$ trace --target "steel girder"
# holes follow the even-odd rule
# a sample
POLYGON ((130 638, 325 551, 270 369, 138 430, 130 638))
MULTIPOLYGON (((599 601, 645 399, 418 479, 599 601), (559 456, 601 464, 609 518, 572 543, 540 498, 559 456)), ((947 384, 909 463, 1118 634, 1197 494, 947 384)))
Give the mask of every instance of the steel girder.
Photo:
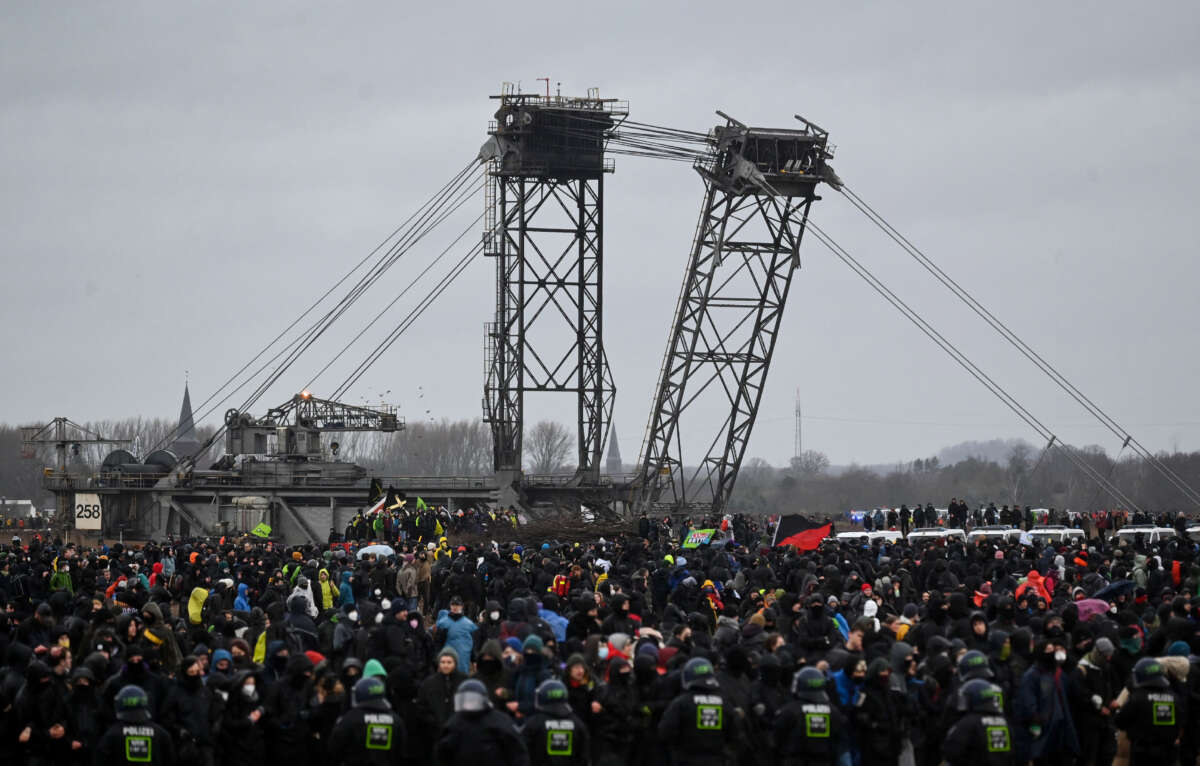
POLYGON ((637 510, 701 508, 722 512, 730 496, 753 427, 771 361, 793 272, 799 265, 798 251, 813 196, 791 197, 758 188, 736 191, 702 171, 706 184, 704 203, 661 372, 640 464, 636 501, 637 510), (728 405, 728 415, 716 430, 700 416, 685 424, 688 409, 714 385, 728 405), (685 449, 708 445, 706 452, 685 471, 685 449))
POLYGON ((577 396, 578 475, 597 482, 615 393, 603 345, 602 320, 603 249, 602 245, 603 177, 559 180, 497 174, 494 165, 492 198, 497 224, 489 249, 497 261, 496 320, 489 328, 485 415, 492 428, 496 471, 520 471, 522 466, 522 432, 526 392, 572 392, 577 396))

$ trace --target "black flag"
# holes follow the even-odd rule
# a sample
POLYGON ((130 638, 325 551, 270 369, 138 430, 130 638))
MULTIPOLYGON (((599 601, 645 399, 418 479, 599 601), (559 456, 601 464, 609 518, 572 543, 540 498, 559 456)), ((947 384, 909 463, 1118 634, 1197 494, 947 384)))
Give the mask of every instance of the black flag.
POLYGON ((772 542, 772 546, 794 546, 799 550, 815 550, 823 539, 829 536, 832 532, 832 523, 818 524, 798 514, 784 515, 778 521, 772 542))

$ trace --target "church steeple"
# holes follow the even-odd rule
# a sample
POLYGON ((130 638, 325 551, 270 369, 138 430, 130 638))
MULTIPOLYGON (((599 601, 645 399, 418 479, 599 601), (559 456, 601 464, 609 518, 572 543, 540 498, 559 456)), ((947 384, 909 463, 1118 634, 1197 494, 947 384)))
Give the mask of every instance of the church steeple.
POLYGON ((195 439, 195 429, 189 389, 187 382, 185 380, 185 387, 178 425, 176 432, 176 440, 195 439))
POLYGON ((606 470, 610 475, 614 475, 623 473, 623 468, 614 425, 610 428, 609 439, 609 446, 606 461, 606 470))
POLYGON ((179 458, 190 457, 199 451, 201 446, 196 434, 189 388, 186 379, 178 424, 173 433, 174 437, 170 450, 179 458))

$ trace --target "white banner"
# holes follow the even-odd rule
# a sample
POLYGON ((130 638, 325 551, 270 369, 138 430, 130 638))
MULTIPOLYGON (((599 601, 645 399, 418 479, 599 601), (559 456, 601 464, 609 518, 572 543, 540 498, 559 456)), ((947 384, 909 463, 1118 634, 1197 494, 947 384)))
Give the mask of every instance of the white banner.
POLYGON ((74 497, 73 511, 75 520, 75 528, 81 530, 102 530, 102 508, 99 494, 76 493, 74 497))

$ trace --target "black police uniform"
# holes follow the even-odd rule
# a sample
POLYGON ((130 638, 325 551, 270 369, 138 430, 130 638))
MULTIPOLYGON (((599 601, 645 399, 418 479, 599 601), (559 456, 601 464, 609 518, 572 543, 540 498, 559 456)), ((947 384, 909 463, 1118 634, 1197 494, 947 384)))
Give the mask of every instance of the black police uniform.
POLYGON ((589 733, 585 724, 577 715, 569 712, 565 715, 537 711, 523 726, 522 733, 532 766, 582 766, 589 762, 590 744, 589 733))
POLYGON ((98 744, 96 762, 97 766, 114 766, 118 764, 136 766, 172 766, 175 762, 175 753, 172 738, 167 730, 149 720, 143 721, 120 721, 110 727, 101 738, 98 744))
POLYGON ((793 700, 781 709, 774 723, 774 739, 779 760, 785 766, 832 766, 836 760, 836 741, 844 726, 843 714, 827 701, 823 702, 793 700))
POLYGON ((511 717, 490 709, 476 713, 454 713, 444 726, 435 751, 437 763, 443 766, 527 766, 529 759, 524 743, 511 717))
POLYGON ((1139 688, 1132 691, 1128 700, 1115 715, 1116 728, 1126 731, 1130 744, 1130 766, 1143 766, 1147 764, 1168 764, 1174 762, 1177 754, 1176 742, 1179 737, 1185 711, 1176 694, 1169 687, 1159 688, 1139 688))
POLYGON ((734 713, 732 707, 726 704, 718 690, 712 689, 703 689, 684 692, 676 697, 667 708, 659 725, 659 735, 662 742, 672 755, 672 761, 675 766, 714 766, 727 763, 726 747, 733 743, 735 730, 734 713))
POLYGON ((949 766, 1013 766, 1017 761, 1011 731, 1006 718, 1000 713, 966 712, 950 729, 943 743, 942 754, 945 761, 949 766))
POLYGON ((368 764, 374 766, 391 766, 403 763, 407 733, 402 719, 389 709, 376 709, 354 708, 343 715, 333 729, 330 740, 330 752, 337 764, 368 764))

